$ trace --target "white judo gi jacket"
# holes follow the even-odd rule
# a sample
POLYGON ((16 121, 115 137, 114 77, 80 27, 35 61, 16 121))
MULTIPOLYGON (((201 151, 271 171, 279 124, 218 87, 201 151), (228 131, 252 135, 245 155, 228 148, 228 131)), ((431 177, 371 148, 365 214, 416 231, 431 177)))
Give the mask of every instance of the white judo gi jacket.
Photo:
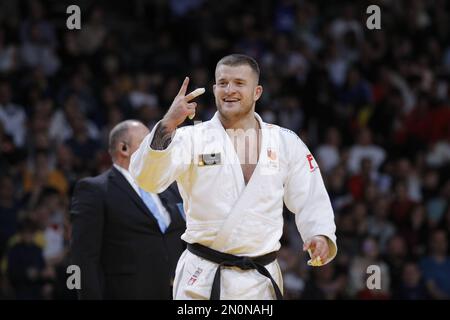
MULTIPOLYGON (((255 113, 262 132, 259 160, 252 176, 246 186, 240 163, 231 140, 221 123, 217 112, 211 120, 195 125, 178 128, 167 148, 163 150, 153 150, 150 146, 159 122, 131 157, 130 172, 140 186, 148 192, 160 193, 176 180, 182 197, 187 227, 182 239, 189 243, 198 243, 219 251, 239 256, 255 257, 279 250, 283 227, 283 200, 289 210, 295 214, 296 225, 304 241, 316 235, 324 235, 329 239, 330 253, 326 263, 334 258, 337 251, 333 210, 318 167, 309 150, 297 135, 290 130, 266 123, 255 113), (211 156, 218 161, 214 164, 206 163, 211 156)), ((217 265, 197 256, 186 250, 181 256, 177 266, 173 290, 174 299, 208 299, 217 265)), ((221 299, 274 299, 274 291, 270 280, 254 270, 241 270, 235 267, 222 269, 221 299)), ((282 291, 282 276, 278 263, 274 261, 266 267, 282 291)))

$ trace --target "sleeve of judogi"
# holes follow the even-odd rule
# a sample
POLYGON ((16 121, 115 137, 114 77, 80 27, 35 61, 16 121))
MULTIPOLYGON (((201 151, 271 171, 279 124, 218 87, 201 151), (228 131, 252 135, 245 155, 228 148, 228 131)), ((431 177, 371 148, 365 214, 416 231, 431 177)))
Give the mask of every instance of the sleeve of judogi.
POLYGON ((285 190, 284 201, 288 209, 295 214, 295 219, 297 227, 303 240, 306 241, 312 237, 318 235, 323 235, 327 237, 330 248, 329 256, 325 264, 331 261, 336 256, 337 250, 335 233, 336 229, 333 210, 319 168, 312 155, 304 143, 294 133, 290 133, 289 140, 289 166, 285 190))
POLYGON ((175 133, 169 145, 163 150, 156 150, 151 148, 151 143, 155 134, 156 129, 160 123, 158 122, 153 129, 144 139, 137 150, 132 154, 130 164, 129 170, 132 176, 140 187, 148 192, 159 193, 163 191, 175 181, 179 179, 189 168, 192 161, 192 144, 190 134, 190 127, 184 127, 176 129, 175 133))

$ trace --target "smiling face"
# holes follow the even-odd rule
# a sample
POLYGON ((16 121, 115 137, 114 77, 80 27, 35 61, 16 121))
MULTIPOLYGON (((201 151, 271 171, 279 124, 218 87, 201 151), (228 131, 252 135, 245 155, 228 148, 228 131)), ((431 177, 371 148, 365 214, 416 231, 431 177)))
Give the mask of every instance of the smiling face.
POLYGON ((260 97, 262 93, 262 86, 258 85, 258 81, 256 73, 252 70, 250 66, 245 64, 234 66, 219 64, 216 69, 215 78, 216 84, 213 86, 216 104, 221 117, 228 121, 238 120, 249 115, 253 115, 255 103, 260 97))

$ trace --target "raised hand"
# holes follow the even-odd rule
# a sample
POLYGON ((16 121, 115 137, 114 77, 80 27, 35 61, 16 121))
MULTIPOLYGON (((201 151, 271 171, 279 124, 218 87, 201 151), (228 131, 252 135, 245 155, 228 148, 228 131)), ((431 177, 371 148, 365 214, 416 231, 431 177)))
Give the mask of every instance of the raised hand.
POLYGON ((161 122, 163 126, 167 128, 168 131, 172 131, 176 129, 176 127, 183 123, 188 116, 192 119, 195 114, 195 111, 197 104, 196 102, 189 102, 193 99, 205 92, 204 88, 197 89, 190 93, 186 95, 187 89, 189 83, 189 79, 190 78, 186 77, 177 95, 174 99, 168 111, 163 118, 161 122))
POLYGON ((163 150, 170 144, 173 134, 178 126, 185 121, 185 120, 188 115, 191 120, 194 117, 197 104, 194 102, 190 102, 191 100, 205 92, 204 88, 197 89, 186 96, 186 93, 190 78, 186 77, 177 95, 174 99, 169 109, 156 129, 155 134, 151 143, 151 147, 156 150, 163 150))

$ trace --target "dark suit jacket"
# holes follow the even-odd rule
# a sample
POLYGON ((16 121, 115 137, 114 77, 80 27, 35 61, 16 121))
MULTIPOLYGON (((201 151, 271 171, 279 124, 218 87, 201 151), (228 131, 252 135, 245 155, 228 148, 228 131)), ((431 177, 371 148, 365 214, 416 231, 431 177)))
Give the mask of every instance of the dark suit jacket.
POLYGON ((79 299, 171 299, 171 286, 177 261, 185 246, 180 238, 185 229, 185 222, 177 205, 182 202, 175 185, 158 195, 171 216, 171 223, 165 233, 162 234, 155 219, 139 196, 121 173, 115 167, 96 177, 82 179, 76 185, 74 190, 71 209, 72 229, 71 255, 72 263, 79 266, 81 271, 81 288, 79 292, 79 299))

